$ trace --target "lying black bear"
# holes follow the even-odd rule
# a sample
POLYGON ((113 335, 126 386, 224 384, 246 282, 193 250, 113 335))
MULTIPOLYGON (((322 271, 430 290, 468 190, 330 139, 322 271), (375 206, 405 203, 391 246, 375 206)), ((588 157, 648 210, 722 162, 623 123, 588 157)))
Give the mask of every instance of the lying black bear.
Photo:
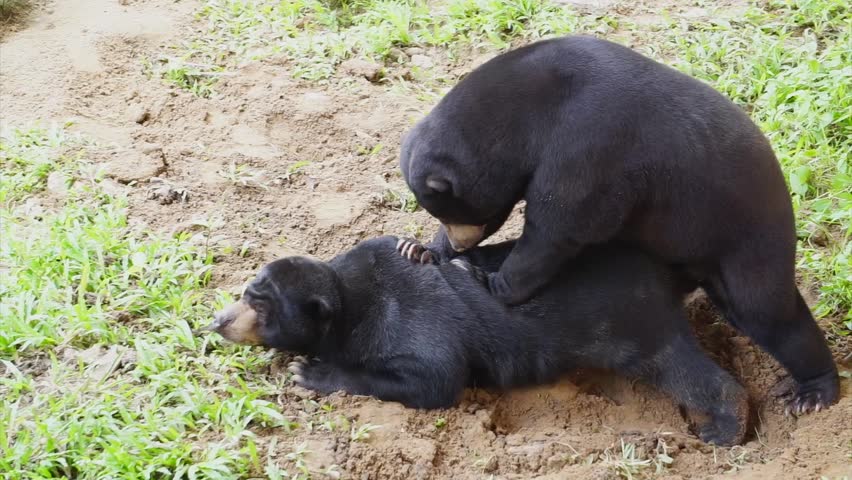
MULTIPOLYGON (((702 352, 691 334, 682 307, 682 296, 687 289, 671 270, 638 251, 614 246, 589 249, 523 306, 507 307, 489 294, 479 273, 496 271, 512 249, 512 242, 473 249, 462 259, 439 265, 414 265, 396 252, 397 238, 383 237, 366 241, 326 263, 302 257, 283 258, 266 265, 246 289, 243 299, 219 313, 211 328, 236 343, 260 345, 318 358, 291 365, 298 385, 324 393, 342 390, 427 409, 454 406, 466 386, 506 388, 551 382, 577 367, 603 368, 648 381, 674 397, 686 409, 703 417, 696 431, 704 441, 727 445, 743 439, 747 402, 743 387, 702 352)), ((401 243, 406 254, 421 251, 417 245, 401 243)))
POLYGON ((589 37, 578 36, 543 41, 501 55, 478 67, 452 89, 404 139, 400 160, 402 174, 421 205, 444 225, 429 249, 442 259, 478 244, 501 227, 517 202, 526 200, 524 231, 500 270, 488 276, 491 293, 506 303, 519 304, 551 280, 583 247, 617 239, 633 243, 667 262, 685 266, 732 323, 769 352, 789 371, 797 384, 789 408, 800 413, 829 406, 839 398, 839 378, 828 347, 796 285, 794 267, 796 243, 793 210, 780 166, 766 137, 740 108, 705 84, 617 44, 589 37))

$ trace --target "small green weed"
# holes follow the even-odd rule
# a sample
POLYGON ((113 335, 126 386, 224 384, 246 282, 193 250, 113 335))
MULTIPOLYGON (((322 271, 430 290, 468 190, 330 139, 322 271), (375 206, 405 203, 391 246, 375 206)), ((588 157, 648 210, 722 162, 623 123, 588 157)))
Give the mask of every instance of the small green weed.
POLYGON ((368 440, 371 432, 382 427, 374 425, 367 423, 360 426, 352 425, 351 430, 350 437, 351 441, 358 442, 368 440))
POLYGON ((248 187, 253 186, 268 190, 269 188, 263 180, 263 176, 260 172, 246 164, 239 164, 232 162, 225 168, 217 171, 217 174, 234 184, 244 187, 248 187))
POLYGON ((399 210, 408 213, 414 213, 419 207, 417 200, 413 193, 408 190, 402 192, 391 188, 388 188, 384 193, 382 200, 382 204, 399 210))
POLYGON ((286 171, 285 175, 283 175, 283 180, 288 181, 297 176, 303 174, 303 169, 312 163, 308 161, 298 161, 289 166, 286 171))

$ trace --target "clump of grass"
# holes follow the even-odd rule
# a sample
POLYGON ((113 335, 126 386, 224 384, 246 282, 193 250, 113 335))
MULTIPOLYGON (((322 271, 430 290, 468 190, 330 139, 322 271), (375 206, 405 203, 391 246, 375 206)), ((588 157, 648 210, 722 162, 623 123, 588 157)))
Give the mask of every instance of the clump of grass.
POLYGON ((146 59, 143 64, 143 70, 148 77, 156 76, 178 87, 189 91, 198 96, 205 98, 210 97, 214 92, 213 86, 218 78, 227 74, 222 67, 215 65, 207 65, 188 62, 183 59, 173 58, 162 58, 154 62, 146 59))
POLYGON ((645 469, 651 467, 652 461, 646 458, 641 458, 637 453, 635 444, 631 443, 627 443, 622 439, 620 444, 620 448, 614 452, 608 449, 602 454, 604 464, 608 465, 618 476, 630 480, 634 479, 638 475, 645 469))
POLYGON ((0 469, 8 479, 39 478, 236 478, 252 471, 252 452, 257 449, 251 427, 289 427, 289 422, 271 400, 282 387, 250 374, 269 360, 269 355, 251 354, 249 349, 224 345, 217 337, 199 339, 190 332, 230 298, 220 292, 212 298, 202 290, 209 278, 213 254, 187 235, 167 239, 129 227, 125 200, 107 193, 93 167, 85 162, 85 152, 72 153, 82 145, 60 131, 17 131, 0 142, 0 388, 0 469), (60 172, 68 178, 67 198, 32 214, 52 172, 60 172), (107 352, 93 358, 82 351, 97 352, 101 345, 107 352), (58 150, 73 152, 67 157, 58 156, 58 150))
POLYGON ((226 167, 217 171, 217 174, 234 184, 244 187, 255 186, 267 190, 269 188, 263 180, 263 173, 253 168, 246 164, 239 164, 232 162, 226 167))
POLYGON ((196 16, 208 24, 205 33, 177 48, 180 57, 221 69, 273 55, 285 55, 294 62, 293 76, 312 81, 324 81, 334 74, 337 65, 347 58, 365 56, 380 61, 390 60, 396 49, 411 46, 451 48, 462 46, 497 49, 508 48, 514 40, 541 38, 576 31, 593 31, 597 28, 610 29, 610 22, 579 16, 564 7, 542 0, 444 0, 436 3, 423 0, 365 0, 326 2, 318 0, 260 0, 249 2, 238 0, 206 0, 196 16))
POLYGON ((364 424, 359 426, 353 425, 352 426, 350 434, 350 440, 354 442, 360 442, 365 441, 370 438, 371 432, 377 429, 381 428, 381 426, 373 425, 369 423, 364 424))
POLYGON ((407 213, 413 213, 420 207, 415 196, 410 190, 406 189, 402 191, 392 188, 387 188, 382 197, 380 202, 381 204, 401 211, 407 213))
POLYGON ((620 477, 630 480, 637 478, 643 478, 650 474, 660 474, 673 463, 672 457, 668 455, 668 446, 662 439, 658 439, 655 451, 646 453, 643 448, 639 448, 634 444, 620 439, 619 449, 606 449, 600 457, 604 464, 608 466, 620 477))
POLYGON ((0 20, 8 20, 22 15, 29 11, 32 7, 32 3, 31 0, 0 0, 0 20))

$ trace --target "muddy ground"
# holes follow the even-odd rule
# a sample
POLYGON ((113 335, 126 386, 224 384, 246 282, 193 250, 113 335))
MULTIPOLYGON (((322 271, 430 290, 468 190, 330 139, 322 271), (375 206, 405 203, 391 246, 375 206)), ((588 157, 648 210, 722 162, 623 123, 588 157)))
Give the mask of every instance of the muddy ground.
MULTIPOLYGON (((324 87, 291 79, 286 59, 274 58, 246 65, 217 84, 218 95, 204 100, 143 74, 142 58, 154 58, 193 29, 193 2, 165 0, 66 0, 42 3, 24 24, 6 28, 0 44, 0 104, 3 126, 74 119, 72 129, 98 141, 89 151, 131 201, 131 221, 162 233, 209 228, 215 241, 248 248, 247 256, 227 255, 216 265, 212 287, 238 292, 261 264, 285 254, 306 254, 327 258, 361 240, 381 234, 430 234, 436 225, 424 212, 402 212, 389 197, 388 190, 406 191, 396 167, 400 134, 429 109, 429 102, 367 80, 370 66, 356 65, 324 87), (249 169, 236 172, 231 165, 244 165, 249 169)), ((690 434, 687 422, 671 401, 641 384, 593 372, 581 372, 556 385, 499 395, 471 390, 459 408, 437 412, 420 412, 369 399, 334 395, 329 400, 341 415, 380 426, 367 442, 350 442, 348 433, 259 431, 262 443, 308 444, 310 469, 317 471, 331 464, 339 465, 344 478, 400 479, 423 478, 607 478, 616 474, 622 439, 637 446, 640 458, 654 458, 664 450, 674 461, 659 473, 660 478, 838 478, 852 474, 852 402, 849 379, 843 379, 843 399, 829 410, 800 418, 786 417, 770 392, 782 373, 767 355, 722 323, 700 295, 690 308, 695 326, 707 350, 746 385, 754 402, 750 440, 742 447, 724 449, 705 446, 690 434)), ((579 2, 635 16, 637 21, 652 21, 657 2, 579 2)), ((296 416, 302 407, 295 390, 281 392, 281 409, 296 416)), ((446 65, 436 55, 434 68, 458 75, 488 56, 473 54, 464 68, 446 65)), ((269 375, 284 375, 285 358, 270 365, 269 375)), ((700 7, 674 8, 684 15, 701 15, 700 7)), ((503 236, 516 235, 519 227, 516 219, 503 236)), ((848 353, 836 347, 838 362, 848 353)), ((654 465, 640 470, 653 475, 654 465)))

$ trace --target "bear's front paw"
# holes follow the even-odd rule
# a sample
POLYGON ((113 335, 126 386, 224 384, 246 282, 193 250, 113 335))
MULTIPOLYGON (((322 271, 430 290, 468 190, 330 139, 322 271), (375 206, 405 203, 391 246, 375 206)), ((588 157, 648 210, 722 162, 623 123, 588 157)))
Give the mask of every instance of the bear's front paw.
POLYGON ((489 281, 488 273, 477 267, 465 260, 460 258, 456 258, 450 261, 451 264, 467 272, 471 273, 476 280, 480 283, 488 287, 488 279, 489 281))
POLYGON ((397 244, 396 249, 403 257, 408 259, 413 262, 423 264, 436 264, 435 257, 432 252, 416 240, 407 238, 400 238, 397 244))
POLYGON ((329 379, 332 369, 331 365, 320 362, 318 359, 310 360, 304 357, 298 356, 293 359, 289 364, 287 370, 293 374, 292 379, 294 383, 300 387, 318 392, 322 394, 327 394, 337 390, 330 385, 329 379))
POLYGON ((488 286, 491 294, 505 304, 510 305, 516 305, 522 303, 528 299, 532 293, 522 289, 512 288, 501 272, 488 274, 488 286))

